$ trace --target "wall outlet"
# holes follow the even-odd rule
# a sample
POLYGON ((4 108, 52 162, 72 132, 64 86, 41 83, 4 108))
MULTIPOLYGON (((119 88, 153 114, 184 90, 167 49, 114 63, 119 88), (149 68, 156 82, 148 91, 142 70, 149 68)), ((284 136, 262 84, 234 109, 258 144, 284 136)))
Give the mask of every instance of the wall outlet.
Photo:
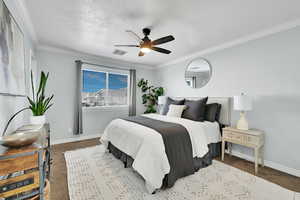
POLYGON ((72 128, 68 128, 68 133, 73 133, 73 129, 72 128))

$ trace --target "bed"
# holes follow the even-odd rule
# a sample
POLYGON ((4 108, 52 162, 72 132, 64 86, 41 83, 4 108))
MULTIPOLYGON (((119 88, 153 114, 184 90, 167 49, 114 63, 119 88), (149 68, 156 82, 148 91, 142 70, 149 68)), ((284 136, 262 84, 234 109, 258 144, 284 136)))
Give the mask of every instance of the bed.
MULTIPOLYGON (((114 156, 124 162, 125 167, 131 167, 141 175, 145 181, 146 190, 151 193, 158 189, 172 186, 178 178, 192 174, 201 168, 209 166, 212 162, 212 159, 220 154, 221 128, 221 124, 225 125, 229 125, 230 121, 230 107, 231 105, 230 98, 220 98, 212 97, 208 99, 207 103, 218 103, 222 105, 219 122, 207 122, 209 121, 200 122, 182 118, 177 118, 156 114, 146 114, 138 118, 142 121, 126 119, 115 119, 107 126, 100 140, 114 156), (170 129, 177 130, 181 127, 185 127, 191 143, 183 142, 181 151, 178 142, 167 144, 163 135, 157 133, 170 129), (188 166, 192 165, 193 169, 188 172, 186 171, 174 177, 174 166, 180 169, 188 166), (187 150, 187 145, 191 150, 192 160, 183 155, 187 150), (173 155, 178 153, 171 160, 169 150, 173 151, 173 155)), ((200 98, 186 98, 184 99, 196 100, 200 98)), ((183 99, 178 97, 172 99, 183 99)), ((184 140, 183 137, 178 140, 184 140)))

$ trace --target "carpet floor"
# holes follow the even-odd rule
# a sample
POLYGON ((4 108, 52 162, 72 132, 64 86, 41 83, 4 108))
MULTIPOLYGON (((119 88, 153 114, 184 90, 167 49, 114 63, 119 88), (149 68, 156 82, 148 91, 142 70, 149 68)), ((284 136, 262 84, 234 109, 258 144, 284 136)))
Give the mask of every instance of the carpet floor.
MULTIPOLYGON (((100 143, 98 139, 91 139, 93 140, 88 140, 77 142, 61 144, 52 146, 52 155, 53 161, 51 177, 51 199, 56 200, 69 200, 67 181, 67 172, 66 165, 63 153, 67 151, 94 146, 100 143)), ((294 176, 266 167, 259 169, 259 173, 258 176, 264 179, 282 186, 283 187, 293 191, 300 192, 300 178, 294 176)), ((254 170, 253 163, 249 162, 233 156, 225 156, 225 163, 249 173, 253 174, 254 170)))

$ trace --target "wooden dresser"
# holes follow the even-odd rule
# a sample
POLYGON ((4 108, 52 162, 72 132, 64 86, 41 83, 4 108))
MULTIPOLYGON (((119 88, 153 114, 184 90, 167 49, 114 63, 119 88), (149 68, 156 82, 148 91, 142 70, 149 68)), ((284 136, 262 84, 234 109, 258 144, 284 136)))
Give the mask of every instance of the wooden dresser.
MULTIPOLYGON (((264 153, 263 149, 264 145, 264 134, 262 131, 253 129, 247 130, 240 130, 235 128, 229 127, 225 127, 224 129, 223 127, 222 146, 222 160, 224 160, 225 144, 225 142, 233 143, 252 148, 254 149, 255 159, 255 174, 257 174, 258 170, 258 164, 259 158, 261 161, 261 165, 264 166, 264 160, 263 155, 264 153)), ((231 154, 232 149, 232 145, 230 143, 229 148, 229 153, 231 154)))
POLYGON ((45 124, 41 133, 41 135, 37 142, 33 145, 15 149, 11 148, 7 148, 0 145, 0 198, 7 199, 25 199, 37 197, 42 200, 46 199, 44 193, 45 186, 46 180, 49 176, 50 170, 50 139, 49 135, 50 131, 48 124, 45 124))

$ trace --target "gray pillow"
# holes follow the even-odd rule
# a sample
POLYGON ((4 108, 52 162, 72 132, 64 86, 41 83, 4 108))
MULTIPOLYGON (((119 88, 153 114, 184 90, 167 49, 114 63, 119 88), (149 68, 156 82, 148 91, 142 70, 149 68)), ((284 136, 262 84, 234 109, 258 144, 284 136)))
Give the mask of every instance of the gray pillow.
POLYGON ((169 109, 169 105, 173 104, 174 105, 184 105, 184 101, 186 100, 182 99, 184 100, 174 100, 168 97, 162 111, 162 115, 166 115, 168 113, 169 109))
POLYGON ((213 122, 217 121, 218 122, 220 117, 221 105, 221 104, 216 103, 206 104, 205 119, 207 121, 213 122))
POLYGON ((194 101, 192 100, 185 100, 184 105, 188 106, 187 107, 185 111, 183 113, 182 118, 184 118, 196 121, 201 121, 201 122, 205 120, 205 110, 206 104, 208 97, 202 99, 194 101))

